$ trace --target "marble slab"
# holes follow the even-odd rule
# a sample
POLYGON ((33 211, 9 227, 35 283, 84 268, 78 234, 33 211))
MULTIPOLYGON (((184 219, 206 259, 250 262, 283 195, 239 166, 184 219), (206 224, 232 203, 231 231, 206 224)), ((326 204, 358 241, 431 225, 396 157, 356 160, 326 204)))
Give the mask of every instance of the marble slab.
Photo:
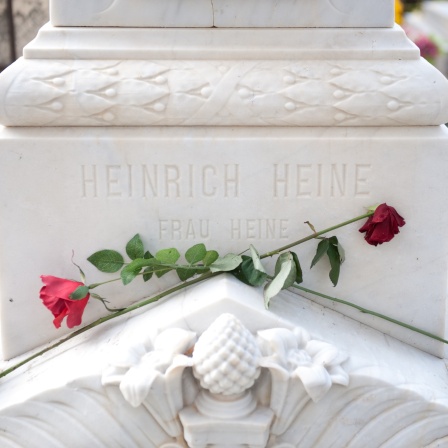
POLYGON ((313 0, 310 4, 304 0, 246 0, 242 1, 232 0, 98 0, 51 0, 50 5, 51 22, 54 26, 133 27, 283 27, 392 27, 394 22, 394 0, 313 0))
POLYGON ((139 60, 160 59, 164 60, 183 59, 218 60, 232 59, 241 60, 276 60, 280 59, 303 60, 336 60, 340 59, 367 60, 418 60, 420 51, 406 36, 402 28, 396 24, 393 28, 357 29, 346 28, 328 29, 324 28, 264 29, 245 28, 231 29, 166 28, 162 29, 143 28, 59 27, 46 24, 39 31, 35 39, 27 45, 24 51, 24 59, 44 59, 121 60, 139 60))
MULTIPOLYGON (((261 253, 307 235, 310 231, 304 221, 310 220, 318 230, 363 213, 364 207, 383 202, 395 206, 406 219, 406 225, 392 242, 376 247, 366 244, 355 223, 337 233, 347 253, 339 285, 334 289, 328 278, 328 268, 325 263, 308 270, 316 245, 311 242, 298 250, 305 274, 304 285, 375 310, 440 335, 444 334, 446 321, 447 255, 446 231, 448 220, 446 208, 440 206, 448 190, 448 179, 446 175, 448 132, 444 126, 390 128, 203 128, 199 127, 145 128, 2 128, 0 136, 0 190, 4 192, 1 201, 0 226, 1 321, 4 356, 8 358, 64 334, 53 328, 52 317, 39 300, 40 274, 77 279, 77 269, 71 264, 72 250, 76 261, 86 272, 89 283, 105 279, 85 260, 91 253, 104 248, 123 250, 126 243, 135 233, 140 233, 150 251, 175 246, 182 250, 200 241, 222 252, 242 252, 252 242, 261 253)), ((430 353, 443 355, 442 344, 354 310, 333 305, 339 311, 430 353)), ((133 302, 179 280, 168 276, 153 284, 106 288, 104 293, 116 307, 133 302)), ((105 313, 100 303, 90 303, 85 316, 86 323, 105 313)))

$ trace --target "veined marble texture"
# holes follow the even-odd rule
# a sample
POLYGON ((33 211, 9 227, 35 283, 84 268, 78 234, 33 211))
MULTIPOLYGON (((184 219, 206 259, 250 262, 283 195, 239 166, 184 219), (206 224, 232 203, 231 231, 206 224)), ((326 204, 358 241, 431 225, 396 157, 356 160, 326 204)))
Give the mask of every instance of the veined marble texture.
POLYGON ((392 27, 394 20, 393 0, 278 0, 274 2, 270 0, 169 0, 97 0, 93 2, 89 0, 51 0, 51 23, 56 26, 105 26, 152 27, 305 27, 392 27))

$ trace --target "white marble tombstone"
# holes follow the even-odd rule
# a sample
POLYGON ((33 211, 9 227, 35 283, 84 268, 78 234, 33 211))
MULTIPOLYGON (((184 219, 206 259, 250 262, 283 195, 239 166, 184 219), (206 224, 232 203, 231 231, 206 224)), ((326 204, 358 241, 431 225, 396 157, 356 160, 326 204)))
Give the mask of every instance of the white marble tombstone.
MULTIPOLYGON (((252 242, 261 252, 308 234, 308 219, 319 229, 362 213, 367 206, 385 201, 396 206, 408 222, 400 238, 373 250, 356 233, 356 224, 339 233, 348 255, 338 287, 333 289, 322 266, 306 273, 306 285, 318 285, 322 292, 336 295, 443 336, 445 329, 447 211, 441 206, 448 184, 445 174, 447 132, 440 124, 448 121, 448 81, 421 58, 400 28, 390 26, 393 17, 392 2, 357 1, 367 12, 359 23, 357 6, 351 14, 339 1, 320 1, 322 12, 312 28, 290 28, 281 2, 261 1, 257 14, 231 2, 214 2, 216 12, 198 1, 189 2, 189 14, 179 14, 163 9, 176 2, 154 2, 122 14, 123 2, 100 2, 105 15, 98 15, 89 1, 76 12, 84 25, 109 14, 116 22, 99 21, 99 25, 122 24, 128 27, 45 25, 24 51, 24 56, 1 75, 0 92, 1 151, 0 184, 2 193, 1 236, 1 325, 3 352, 6 360, 62 334, 52 328, 50 317, 37 298, 41 273, 73 278, 77 273, 70 261, 73 249, 90 282, 99 279, 96 270, 83 261, 94 251, 107 247, 120 249, 138 231, 152 250, 175 245, 182 249, 199 240, 222 251, 242 251, 252 242), (165 18, 220 17, 236 13, 245 28, 193 28, 166 28, 165 18), (250 20, 276 15, 268 9, 279 12, 277 27, 249 28, 250 20), (323 28, 338 6, 351 27, 323 28), (137 27, 143 17, 156 17, 160 27, 137 27), (33 329, 33 339, 24 335, 23 328, 33 329)), ((337 310, 431 353, 443 355, 443 344, 340 306, 337 310)), ((52 20, 58 25, 68 24, 76 1, 51 1, 52 20)), ((129 294, 116 286, 105 292, 118 307, 129 302, 129 294)), ((134 300, 163 288, 175 279, 163 278, 158 285, 133 291, 134 300)), ((315 10, 304 1, 294 1, 297 17, 306 18, 315 10)), ((100 304, 91 304, 85 317, 87 323, 104 313, 100 304)), ((300 249, 300 257, 308 264, 315 246, 310 244, 300 249)))
MULTIPOLYGON (((52 0, 51 21, 24 50, 24 57, 0 75, 0 185, 2 214, 0 218, 1 328, 3 355, 12 365, 27 351, 65 334, 52 328, 51 316, 38 300, 40 274, 72 278, 78 273, 70 262, 73 250, 90 283, 100 280, 97 271, 82 260, 99 248, 121 248, 137 231, 151 250, 174 246, 184 250, 197 241, 224 252, 242 252, 251 242, 263 252, 308 234, 308 219, 318 230, 362 213, 365 207, 383 201, 395 206, 407 221, 398 238, 375 248, 367 245, 354 224, 337 233, 347 253, 339 286, 332 288, 326 268, 307 270, 315 246, 308 244, 298 251, 305 268, 305 284, 440 335, 446 334, 447 244, 448 210, 442 205, 448 188, 447 165, 448 80, 424 60, 399 27, 393 26, 393 1, 349 0, 211 1, 52 0)), ((222 447, 431 447, 447 445, 448 386, 443 344, 376 318, 330 303, 321 304, 286 291, 272 301, 271 311, 263 310, 262 293, 223 275, 146 310, 93 329, 0 381, 0 443, 4 447, 61 446, 191 448, 222 447), (232 341, 219 339, 221 334, 232 334, 232 341)), ((111 285, 104 294, 118 307, 172 285, 177 280, 167 275, 151 285, 125 289, 111 285)), ((89 303, 83 320, 86 324, 105 313, 100 304, 89 303)))

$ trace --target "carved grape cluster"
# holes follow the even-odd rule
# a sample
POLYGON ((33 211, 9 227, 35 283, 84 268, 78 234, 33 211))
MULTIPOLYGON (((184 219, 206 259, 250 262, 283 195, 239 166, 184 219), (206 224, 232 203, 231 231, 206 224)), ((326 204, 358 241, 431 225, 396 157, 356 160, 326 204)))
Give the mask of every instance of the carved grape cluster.
POLYGON ((259 360, 261 356, 260 350, 254 337, 237 318, 230 314, 223 314, 200 336, 193 353, 193 370, 195 377, 199 380, 202 387, 215 394, 232 395, 241 393, 251 387, 260 374, 259 360))

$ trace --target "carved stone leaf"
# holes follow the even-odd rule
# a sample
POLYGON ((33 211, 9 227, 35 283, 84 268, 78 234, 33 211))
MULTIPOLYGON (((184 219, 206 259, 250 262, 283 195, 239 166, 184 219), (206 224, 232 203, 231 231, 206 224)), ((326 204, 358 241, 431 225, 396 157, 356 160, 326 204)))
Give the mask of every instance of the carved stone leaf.
POLYGON ((90 115, 101 113, 110 109, 112 105, 111 102, 104 99, 94 94, 84 93, 80 93, 78 97, 79 104, 81 109, 86 113, 90 115))
POLYGON ((332 380, 326 369, 319 365, 314 364, 309 366, 300 366, 295 369, 293 373, 294 378, 296 375, 300 380, 311 399, 316 402, 323 398, 330 389, 332 385, 332 380))
POLYGON ((151 362, 142 362, 139 364, 130 368, 121 381, 120 386, 120 390, 127 402, 131 404, 134 408, 140 406, 147 396, 152 385, 158 376, 162 376, 162 374, 152 368, 151 362))
POLYGON ((334 387, 318 404, 311 401, 305 403, 286 432, 276 439, 276 443, 288 443, 297 448, 357 448, 361 446, 366 448, 427 447, 446 437, 447 433, 446 422, 448 418, 448 412, 446 406, 429 401, 424 396, 408 387, 401 388, 385 383, 372 386, 369 377, 352 374, 350 389, 334 387), (319 410, 322 405, 327 410, 324 416, 319 410))
POLYGON ((241 81, 241 85, 240 89, 246 89, 256 95, 267 94, 280 91, 285 85, 283 70, 278 69, 276 70, 271 70, 267 67, 263 69, 257 67, 246 75, 241 81))
POLYGON ((80 70, 74 73, 73 80, 73 86, 76 91, 82 93, 82 92, 94 94, 108 87, 113 86, 116 82, 115 77, 109 75, 97 70, 80 70))
POLYGON ((16 106, 22 105, 35 106, 35 107, 52 101, 60 97, 65 94, 65 92, 40 80, 33 79, 28 81, 28 87, 30 87, 30 93, 25 99, 19 89, 18 91, 14 89, 10 91, 11 99, 14 99, 16 106))
POLYGON ((115 95, 120 105, 132 105, 136 106, 148 104, 160 99, 169 94, 168 89, 144 81, 128 79, 117 83, 114 87, 114 97, 115 95))
POLYGON ((11 407, 0 416, 0 446, 7 448, 41 447, 50 448, 111 447, 141 448, 139 447, 158 448, 165 443, 176 441, 166 433, 144 407, 133 408, 126 402, 117 388, 109 388, 105 395, 98 378, 91 378, 78 381, 61 389, 50 390, 24 404, 11 407))
POLYGON ((154 345, 154 350, 160 350, 167 351, 171 353, 175 353, 182 354, 188 350, 194 343, 196 339, 196 333, 194 332, 178 328, 172 328, 166 330, 162 332, 155 338, 154 345))
POLYGON ((393 112, 400 107, 400 104, 395 102, 391 103, 392 99, 381 92, 370 93, 369 92, 358 95, 353 95, 336 103, 337 108, 351 115, 359 117, 370 117, 372 118, 377 117, 379 118, 389 116, 392 108, 396 109, 393 112), (396 108, 391 105, 396 103, 396 108))
MULTIPOLYGON (((365 70, 347 69, 347 71, 335 77, 331 80, 331 84, 338 88, 354 93, 376 92, 379 89, 384 85, 381 81, 381 79, 384 75, 372 70, 365 70)), ((400 80, 396 78, 389 81, 394 83, 400 80)))
POLYGON ((208 83, 205 78, 203 73, 200 72, 199 67, 194 67, 189 68, 179 68, 178 70, 174 70, 170 71, 169 75, 169 79, 172 84, 176 85, 176 93, 181 93, 194 95, 196 92, 200 92, 200 90, 208 85, 208 83))
POLYGON ((115 61, 73 61, 69 64, 56 61, 43 65, 40 60, 27 59, 16 64, 8 70, 8 76, 2 80, 1 93, 5 100, 0 109, 2 125, 107 125, 111 126, 134 125, 264 125, 269 124, 299 126, 347 126, 383 125, 392 126, 405 123, 411 125, 437 125, 448 121, 445 105, 448 101, 447 82, 440 73, 417 60, 394 61, 387 64, 347 60, 336 63, 321 61, 306 61, 288 65, 287 61, 225 61, 219 66, 209 61, 185 60, 150 62, 139 60, 115 61), (49 110, 54 107, 54 114, 42 114, 40 104, 60 97, 58 104, 49 104, 49 110), (108 109, 105 104, 84 95, 96 95, 108 103, 108 109), (44 100, 27 101, 34 96, 44 100), (43 83, 32 86, 29 81, 43 83))
MULTIPOLYGON (((426 79, 425 76, 417 75, 415 76, 409 77, 402 80, 398 83, 384 86, 381 90, 392 98, 402 102, 409 106, 417 100, 422 105, 429 103, 430 98, 423 92, 428 92, 432 87, 434 81, 426 79), (424 87, 424 90, 420 90, 420 87, 424 87)), ((433 101, 437 98, 431 98, 433 101)))
POLYGON ((331 104, 335 102, 333 95, 334 87, 316 80, 317 81, 305 81, 284 89, 283 94, 288 98, 300 104, 307 106, 322 106, 326 104, 331 104))

